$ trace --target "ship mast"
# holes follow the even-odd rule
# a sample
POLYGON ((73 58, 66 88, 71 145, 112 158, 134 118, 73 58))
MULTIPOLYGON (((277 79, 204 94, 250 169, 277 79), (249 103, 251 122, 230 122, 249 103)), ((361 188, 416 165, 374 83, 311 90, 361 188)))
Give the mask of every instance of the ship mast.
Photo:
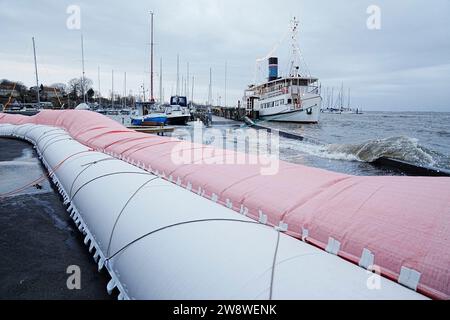
POLYGON ((177 72, 176 87, 176 94, 178 97, 179 93, 179 54, 177 54, 177 72))
POLYGON ((351 100, 349 99, 351 99, 350 96, 350 90, 352 89, 348 88, 348 109, 350 109, 351 100))
POLYGON ((84 49, 83 34, 81 34, 81 44, 82 62, 82 75, 81 86, 83 98, 83 102, 86 103, 85 85, 85 71, 84 54, 84 49))
POLYGON ((151 67, 150 74, 151 74, 150 79, 150 102, 154 102, 153 82, 153 50, 154 46, 153 31, 153 18, 154 14, 152 10, 150 13, 151 17, 151 48, 150 69, 151 67))
POLYGON ((160 104, 163 104, 164 97, 163 93, 162 84, 162 56, 160 59, 160 71, 159 80, 159 84, 160 104))
POLYGON ((126 109, 127 103, 127 74, 128 73, 124 72, 124 89, 123 104, 126 109))
POLYGON ((297 49, 298 24, 300 23, 298 21, 295 16, 291 22, 291 36, 292 56, 291 65, 289 73, 292 76, 298 76, 298 70, 299 66, 296 65, 296 59, 299 53, 297 49))
POLYGON ((191 103, 193 103, 194 93, 194 76, 192 76, 192 84, 191 99, 191 103))
POLYGON ((225 61, 225 71, 224 88, 224 107, 228 106, 227 105, 227 61, 225 61))
POLYGON ((100 78, 100 66, 98 66, 98 104, 100 108, 101 106, 101 93, 100 78))
POLYGON ((186 97, 188 101, 189 99, 189 62, 187 62, 187 69, 186 84, 186 97))
POLYGON ((38 72, 37 63, 36 54, 35 43, 35 39, 36 38, 32 37, 33 48, 34 58, 35 70, 36 84, 37 98, 38 102, 38 106, 40 106, 40 95, 39 88, 38 72))
POLYGON ((212 106, 212 68, 210 68, 209 73, 209 83, 208 100, 208 105, 212 106))
POLYGON ((114 70, 112 70, 111 83, 112 84, 111 87, 111 97, 112 105, 112 109, 114 109, 114 70))

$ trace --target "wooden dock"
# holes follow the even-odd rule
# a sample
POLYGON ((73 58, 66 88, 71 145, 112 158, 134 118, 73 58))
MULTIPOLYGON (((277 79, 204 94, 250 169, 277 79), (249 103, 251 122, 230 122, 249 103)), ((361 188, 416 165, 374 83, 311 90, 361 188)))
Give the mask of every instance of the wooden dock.
POLYGON ((168 132, 172 132, 176 129, 174 127, 164 126, 129 126, 126 128, 139 132, 152 134, 163 135, 168 132))

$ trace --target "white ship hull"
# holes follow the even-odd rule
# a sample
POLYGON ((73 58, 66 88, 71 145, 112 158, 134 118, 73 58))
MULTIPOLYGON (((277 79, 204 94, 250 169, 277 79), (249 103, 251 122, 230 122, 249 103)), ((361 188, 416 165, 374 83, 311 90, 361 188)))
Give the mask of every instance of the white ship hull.
POLYGON ((304 100, 303 99, 301 108, 297 108, 293 105, 284 105, 279 108, 269 108, 269 110, 260 110, 260 116, 263 120, 272 121, 283 122, 306 123, 318 123, 320 114, 321 104, 322 98, 318 95, 304 100))

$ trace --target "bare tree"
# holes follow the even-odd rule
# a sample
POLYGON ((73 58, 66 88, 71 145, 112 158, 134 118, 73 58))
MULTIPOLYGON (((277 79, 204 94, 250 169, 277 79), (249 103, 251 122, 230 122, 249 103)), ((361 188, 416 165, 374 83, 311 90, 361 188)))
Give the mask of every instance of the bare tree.
POLYGON ((65 93, 67 89, 67 85, 63 83, 55 83, 50 86, 52 88, 54 88, 58 90, 62 93, 65 93))
MULTIPOLYGON (((67 87, 66 89, 69 94, 71 99, 77 100, 80 99, 82 100, 83 89, 82 85, 83 83, 83 79, 81 78, 73 78, 68 82, 67 87)), ((87 93, 93 86, 93 82, 90 78, 85 78, 84 81, 84 92, 87 93)))

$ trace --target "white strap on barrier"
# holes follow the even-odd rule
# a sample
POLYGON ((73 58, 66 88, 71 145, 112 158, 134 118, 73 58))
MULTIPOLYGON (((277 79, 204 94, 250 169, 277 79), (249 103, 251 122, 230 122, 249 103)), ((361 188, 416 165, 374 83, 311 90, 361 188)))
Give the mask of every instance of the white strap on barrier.
POLYGON ((284 232, 288 231, 288 224, 283 222, 284 221, 280 221, 279 225, 275 227, 276 230, 282 232, 284 232))
POLYGON ((241 208, 240 213, 245 216, 248 214, 248 208, 243 205, 241 205, 241 208))
POLYGON ((371 266, 375 265, 374 264, 374 255, 369 249, 365 248, 364 248, 359 262, 359 266, 364 268, 367 269, 371 266))
POLYGON ((98 263, 98 271, 101 271, 103 268, 105 264, 105 261, 101 256, 98 263))
POLYGON ((230 199, 226 199, 226 207, 230 209, 233 207, 232 201, 230 199))
POLYGON ((214 192, 211 197, 211 199, 213 202, 217 202, 218 201, 218 197, 214 192))
POLYGON ((340 247, 340 242, 335 239, 331 237, 329 237, 328 243, 325 250, 329 253, 332 254, 337 255, 339 251, 340 247))
POLYGON ((112 279, 108 282, 107 287, 107 292, 110 296, 112 292, 116 286, 116 283, 114 279, 112 279))
POLYGON ((412 269, 402 266, 401 269, 400 275, 398 281, 401 284, 411 289, 416 291, 420 280, 421 274, 421 273, 413 269, 412 269))
POLYGON ((260 209, 259 212, 259 222, 263 224, 267 224, 268 219, 267 215, 263 214, 263 213, 260 209))
POLYGON ((95 252, 93 257, 94 259, 95 262, 96 260, 96 263, 99 256, 99 250, 95 250, 97 251, 95 252))
POLYGON ((309 230, 305 228, 302 227, 302 240, 305 241, 308 236, 309 238, 309 230))

